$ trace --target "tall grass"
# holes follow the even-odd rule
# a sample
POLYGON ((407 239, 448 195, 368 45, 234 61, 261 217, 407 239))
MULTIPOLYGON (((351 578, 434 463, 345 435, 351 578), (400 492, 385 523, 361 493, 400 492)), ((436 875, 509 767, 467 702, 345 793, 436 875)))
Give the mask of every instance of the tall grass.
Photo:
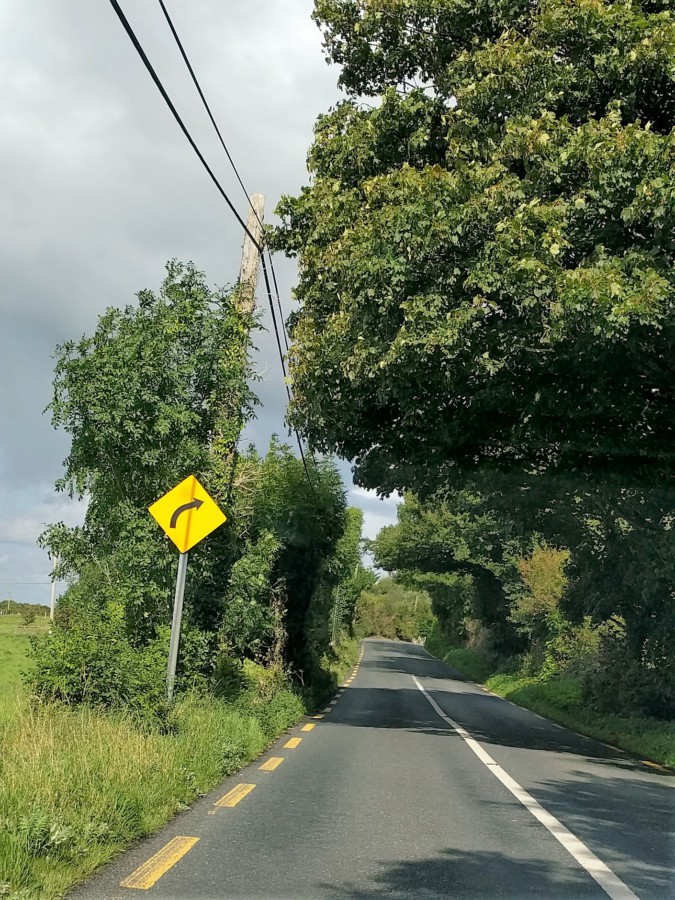
POLYGON ((153 832, 197 796, 208 791, 222 776, 232 773, 262 752, 271 741, 304 714, 300 699, 286 688, 264 698, 251 689, 234 701, 189 698, 176 705, 169 733, 140 729, 128 716, 98 714, 86 708, 71 709, 57 706, 19 708, 16 715, 0 722, 0 895, 15 900, 53 900, 124 848, 132 839, 153 832))

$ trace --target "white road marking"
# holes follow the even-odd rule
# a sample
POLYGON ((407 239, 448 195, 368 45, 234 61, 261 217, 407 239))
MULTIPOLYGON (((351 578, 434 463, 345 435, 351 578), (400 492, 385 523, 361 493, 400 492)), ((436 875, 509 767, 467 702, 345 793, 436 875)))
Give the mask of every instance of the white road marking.
POLYGON ((412 676, 414 682, 440 718, 453 728, 488 769, 539 822, 544 826, 599 885, 612 900, 639 900, 636 894, 604 863, 579 839, 573 834, 554 816, 546 810, 506 772, 466 730, 448 716, 444 712, 415 676, 412 676))

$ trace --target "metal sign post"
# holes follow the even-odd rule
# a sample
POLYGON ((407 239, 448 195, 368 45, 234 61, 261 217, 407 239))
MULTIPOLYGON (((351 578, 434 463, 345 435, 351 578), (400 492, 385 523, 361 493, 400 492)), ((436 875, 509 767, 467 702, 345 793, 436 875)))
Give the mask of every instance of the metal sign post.
POLYGON ((167 674, 167 694, 170 701, 173 697, 175 685, 188 557, 188 551, 226 521, 226 517, 194 476, 190 476, 149 507, 149 511, 180 552, 174 603, 167 674))
POLYGON ((167 695, 169 700, 173 699, 180 636, 184 595, 188 560, 188 552, 180 554, 179 559, 175 594, 169 654, 167 672, 167 695))

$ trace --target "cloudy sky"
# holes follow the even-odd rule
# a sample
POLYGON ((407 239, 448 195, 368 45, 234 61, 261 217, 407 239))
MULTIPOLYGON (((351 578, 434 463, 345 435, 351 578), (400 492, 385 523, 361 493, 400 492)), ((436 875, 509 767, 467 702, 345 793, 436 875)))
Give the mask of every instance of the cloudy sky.
MULTIPOLYGON (((0 67, 4 98, 0 111, 1 234, 0 349, 0 596, 47 603, 50 562, 34 542, 46 522, 80 522, 85 508, 52 490, 68 446, 64 435, 55 433, 43 411, 50 399, 54 345, 91 331, 106 306, 128 304, 140 288, 158 287, 168 258, 193 259, 215 285, 231 283, 237 275, 242 240, 237 224, 196 160, 131 47, 107 0, 0 0, 0 67)), ((337 71, 324 62, 319 32, 310 19, 312 0, 165 0, 249 189, 266 194, 268 219, 281 193, 294 193, 305 180, 305 158, 315 117, 338 100, 337 71)), ((155 0, 122 0, 122 5, 195 138, 245 215, 245 203, 200 107, 155 0)), ((259 334, 257 364, 265 379, 258 391, 265 405, 249 435, 262 445, 273 431, 283 435, 284 390, 271 336, 259 334)), ((394 518, 394 501, 383 503, 359 489, 351 489, 350 501, 364 508, 369 537, 394 518)), ((288 310, 295 268, 281 258, 277 263, 283 302, 288 310)))

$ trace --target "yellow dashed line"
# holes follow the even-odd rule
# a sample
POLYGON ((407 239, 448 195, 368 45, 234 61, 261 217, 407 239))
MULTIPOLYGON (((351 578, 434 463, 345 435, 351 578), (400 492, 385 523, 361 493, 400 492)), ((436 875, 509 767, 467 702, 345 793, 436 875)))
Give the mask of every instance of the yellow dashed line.
POLYGON ((259 770, 266 771, 274 771, 285 760, 281 757, 272 757, 269 759, 259 767, 259 770))
POLYGON ((215 806, 222 808, 230 808, 234 807, 255 788, 255 784, 239 784, 215 803, 215 806))
POLYGON ((295 749, 302 742, 302 738, 295 737, 288 740, 284 746, 284 748, 289 749, 295 749))
POLYGON ((315 723, 308 723, 303 726, 301 730, 304 732, 308 732, 312 730, 316 727, 315 723))
POLYGON ((193 837, 179 836, 174 838, 128 877, 121 882, 120 886, 125 888, 145 890, 149 889, 170 869, 198 842, 199 838, 193 837))
POLYGON ((324 718, 324 714, 323 713, 312 716, 315 719, 322 719, 324 718))
POLYGON ((642 760, 642 763, 647 766, 655 769, 662 772, 670 774, 671 770, 664 766, 647 760, 642 760))

